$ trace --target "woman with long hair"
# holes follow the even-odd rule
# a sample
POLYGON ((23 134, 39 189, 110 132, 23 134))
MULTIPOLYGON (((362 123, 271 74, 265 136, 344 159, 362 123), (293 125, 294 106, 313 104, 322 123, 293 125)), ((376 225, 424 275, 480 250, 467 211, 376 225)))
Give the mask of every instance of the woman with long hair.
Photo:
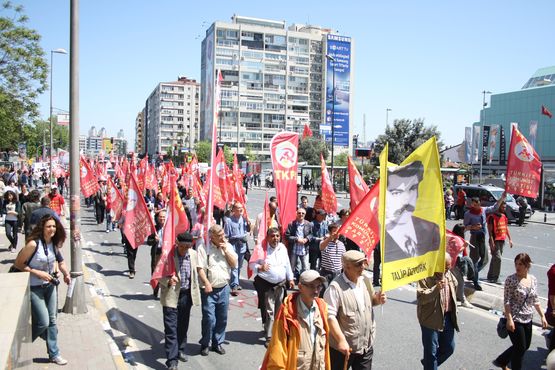
POLYGON ((504 314, 507 321, 506 325, 512 345, 493 361, 493 365, 507 370, 507 365, 511 362, 511 370, 522 370, 522 360, 526 351, 530 347, 532 332, 532 319, 534 308, 540 316, 543 330, 547 328, 547 322, 539 301, 537 291, 537 278, 528 273, 532 262, 528 254, 524 253, 519 253, 514 260, 516 273, 507 277, 505 282, 504 297, 504 314))
POLYGON ((57 342, 57 299, 58 271, 62 272, 65 283, 70 284, 70 276, 60 251, 66 238, 66 232, 58 219, 51 215, 43 216, 28 238, 25 246, 16 258, 15 265, 19 270, 30 273, 30 282, 32 318, 32 335, 33 341, 40 336, 45 340, 50 361, 59 365, 66 365, 68 361, 61 357, 57 342))
POLYGON ((20 206, 18 201, 17 196, 13 191, 9 190, 5 192, 4 197, 3 214, 5 214, 5 229, 6 235, 10 243, 8 250, 12 252, 16 251, 18 239, 18 217, 20 210, 20 206))

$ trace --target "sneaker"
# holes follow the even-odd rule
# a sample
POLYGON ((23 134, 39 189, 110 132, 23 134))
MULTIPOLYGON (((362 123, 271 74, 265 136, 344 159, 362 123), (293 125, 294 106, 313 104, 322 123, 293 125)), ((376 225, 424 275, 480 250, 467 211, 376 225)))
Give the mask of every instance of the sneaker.
POLYGON ((134 279, 135 275, 135 272, 129 272, 129 279, 134 279))
POLYGON ((110 232, 109 228, 107 231, 106 229, 106 233, 109 233, 110 232))
POLYGON ((481 291, 483 290, 481 286, 478 284, 474 284, 474 289, 477 291, 481 291))
POLYGON ((51 362, 61 366, 65 365, 69 362, 67 360, 63 358, 59 355, 55 357, 50 359, 50 363, 51 362))
POLYGON ((472 304, 466 300, 462 302, 461 305, 463 307, 471 309, 475 307, 472 304))
POLYGON ((233 288, 231 292, 231 295, 234 296, 238 296, 239 294, 239 292, 237 288, 233 288))
POLYGON ((236 288, 238 291, 242 290, 242 288, 239 284, 236 288))

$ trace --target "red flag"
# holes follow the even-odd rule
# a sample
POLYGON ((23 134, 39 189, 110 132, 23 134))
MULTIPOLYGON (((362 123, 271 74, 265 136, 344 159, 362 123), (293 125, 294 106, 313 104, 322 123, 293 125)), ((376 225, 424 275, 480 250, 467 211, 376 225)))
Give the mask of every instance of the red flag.
POLYGON ((302 138, 305 139, 307 137, 312 137, 313 135, 313 133, 308 123, 306 123, 303 130, 302 138))
POLYGON ((349 155, 348 160, 349 183, 350 201, 350 208, 354 209, 365 195, 367 194, 369 190, 368 186, 363 179, 353 161, 349 155))
POLYGON ((124 201, 123 197, 121 193, 117 188, 114 183, 111 177, 109 175, 107 183, 108 192, 107 190, 107 200, 110 204, 115 216, 115 220, 119 220, 123 211, 124 201))
POLYGON ((133 248, 136 249, 139 245, 143 244, 146 238, 156 230, 151 216, 149 212, 144 199, 138 187, 134 173, 130 172, 130 178, 125 209, 126 209, 126 213, 124 225, 124 233, 133 248))
POLYGON ((322 208, 329 214, 335 214, 337 211, 337 202, 336 195, 334 191, 326 165, 326 164, 321 153, 321 162, 322 196, 321 195, 322 203, 322 208))
POLYGON ((226 205, 227 199, 227 175, 228 171, 224 156, 223 150, 220 150, 217 155, 211 173, 211 181, 209 189, 212 194, 213 200, 212 199, 213 205, 223 210, 224 210, 226 205))
MULTIPOLYGON (((175 198, 176 192, 172 191, 170 193, 170 199, 166 221, 165 225, 163 226, 162 249, 162 253, 153 273, 149 284, 154 288, 156 287, 160 278, 171 276, 176 274, 174 255, 176 234, 176 230, 175 226, 177 221, 176 199, 175 198)), ((172 175, 172 179, 175 184, 175 179, 172 175)))
POLYGON ((259 226, 257 238, 258 243, 254 246, 253 252, 249 261, 249 265, 247 270, 248 278, 250 279, 253 272, 250 267, 250 264, 258 261, 259 260, 265 260, 267 251, 265 241, 266 236, 270 220, 269 201, 268 192, 267 190, 263 211, 263 216, 259 226))
POLYGON ((537 197, 540 184, 541 170, 542 164, 538 155, 534 149, 516 127, 513 127, 507 165, 506 185, 505 189, 508 193, 533 198, 537 197))
POLYGON ((446 228, 446 249, 447 253, 451 256, 451 269, 456 265, 457 258, 460 252, 462 252, 466 245, 466 241, 462 238, 446 228))
POLYGON ((182 201, 177 188, 175 176, 171 176, 170 181, 172 189, 170 197, 170 207, 172 204, 172 196, 173 194, 174 201, 173 205, 175 214, 175 233, 178 234, 189 230, 190 226, 182 201))
POLYGON ((157 182, 155 171, 155 169, 153 165, 148 165, 146 169, 145 178, 145 188, 148 189, 153 190, 157 190, 158 187, 157 182))
POLYGON ((369 259, 379 239, 380 231, 378 214, 379 196, 379 180, 365 196, 351 213, 347 220, 343 224, 337 232, 350 239, 358 245, 369 259))
POLYGON ((552 118, 553 115, 552 114, 543 104, 541 108, 541 113, 544 115, 549 116, 547 117, 552 118))
POLYGON ((81 190, 84 197, 89 197, 97 192, 99 188, 98 182, 97 178, 87 162, 85 160, 82 156, 80 159, 80 180, 81 190))
POLYGON ((283 132, 275 135, 272 140, 270 146, 272 162, 274 173, 274 182, 276 190, 276 194, 280 210, 280 224, 285 227, 296 218, 297 194, 297 177, 298 155, 298 145, 299 135, 291 132, 283 132))

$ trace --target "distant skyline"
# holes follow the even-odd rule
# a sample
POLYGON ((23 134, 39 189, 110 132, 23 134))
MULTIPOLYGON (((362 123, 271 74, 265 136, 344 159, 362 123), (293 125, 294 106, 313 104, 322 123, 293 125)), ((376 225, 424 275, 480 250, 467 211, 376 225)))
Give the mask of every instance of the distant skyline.
MULTIPOLYGON (((92 125, 106 128, 110 136, 123 129, 130 146, 134 148, 134 128, 136 115, 143 107, 148 96, 159 82, 176 80, 179 75, 200 81, 200 48, 207 28, 216 20, 229 22, 232 14, 286 21, 288 26, 295 23, 317 25, 338 30, 339 34, 352 37, 354 41, 353 109, 351 113, 352 134, 363 134, 363 115, 366 114, 366 140, 372 140, 385 131, 386 109, 390 108, 387 120, 424 118, 426 125, 438 125, 442 141, 450 146, 464 141, 464 128, 479 120, 483 89, 495 94, 518 90, 537 69, 555 64, 550 41, 554 33, 548 16, 555 13, 555 2, 544 0, 531 3, 518 1, 420 2, 399 1, 370 3, 359 1, 340 3, 329 1, 279 1, 279 8, 257 1, 216 1, 195 3, 173 0, 155 2, 119 0, 80 1, 80 130, 85 135, 92 125)), ((69 1, 19 1, 14 4, 22 4, 29 19, 27 26, 37 30, 42 36, 41 44, 49 61, 51 49, 63 48, 69 51, 69 1)), ((66 111, 69 107, 69 55, 54 54, 53 106, 66 111)), ((41 118, 48 119, 49 91, 39 98, 41 118)))

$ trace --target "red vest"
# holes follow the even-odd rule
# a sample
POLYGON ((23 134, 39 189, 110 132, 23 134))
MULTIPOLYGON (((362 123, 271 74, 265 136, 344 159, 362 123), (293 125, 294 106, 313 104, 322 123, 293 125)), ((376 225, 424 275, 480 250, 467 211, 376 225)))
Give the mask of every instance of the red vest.
POLYGON ((488 216, 490 226, 492 222, 492 229, 494 240, 505 240, 507 236, 508 232, 508 220, 506 216, 507 215, 494 213, 488 216))

